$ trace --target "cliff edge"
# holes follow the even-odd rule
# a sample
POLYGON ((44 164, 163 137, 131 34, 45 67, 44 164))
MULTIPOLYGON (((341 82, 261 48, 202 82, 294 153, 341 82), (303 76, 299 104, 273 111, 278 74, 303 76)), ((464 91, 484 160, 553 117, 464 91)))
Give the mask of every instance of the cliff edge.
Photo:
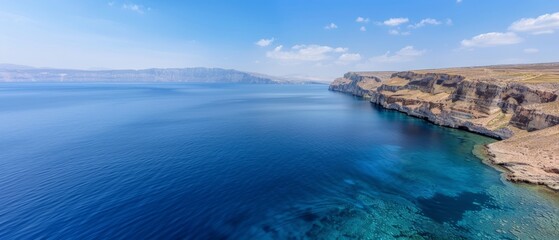
POLYGON ((559 192, 559 63, 512 65, 408 71, 402 72, 350 72, 332 82, 328 89, 363 97, 385 108, 400 111, 412 116, 422 118, 439 125, 462 129, 502 140, 487 146, 491 162, 507 169, 506 178, 513 181, 544 185, 559 192))

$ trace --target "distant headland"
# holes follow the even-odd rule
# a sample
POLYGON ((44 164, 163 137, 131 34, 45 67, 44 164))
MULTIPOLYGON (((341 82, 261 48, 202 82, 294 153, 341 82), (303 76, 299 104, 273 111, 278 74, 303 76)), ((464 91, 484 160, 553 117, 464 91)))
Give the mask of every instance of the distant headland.
POLYGON ((279 77, 256 73, 246 72, 230 69, 197 67, 195 68, 156 68, 136 70, 80 70, 68 69, 36 68, 27 66, 8 64, 0 64, 0 82, 188 82, 211 83, 235 83, 258 84, 326 84, 323 82, 307 79, 284 77, 279 77))

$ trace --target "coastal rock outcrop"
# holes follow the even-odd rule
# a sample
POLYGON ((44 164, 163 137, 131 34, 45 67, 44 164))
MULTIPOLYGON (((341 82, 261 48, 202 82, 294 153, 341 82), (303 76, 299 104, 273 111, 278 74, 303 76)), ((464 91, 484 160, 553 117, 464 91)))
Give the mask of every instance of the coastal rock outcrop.
MULTIPOLYGON (((382 80, 378 77, 371 75, 355 73, 350 72, 345 74, 342 78, 335 79, 335 84, 331 84, 329 88, 330 90, 348 93, 350 93, 356 96, 366 97, 370 97, 373 89, 379 86, 381 86, 382 80)), ((378 73, 381 75, 384 73, 378 73)))
MULTIPOLYGON (((545 185, 559 191, 559 172, 550 169, 559 169, 559 161, 548 161, 549 155, 541 155, 543 159, 529 159, 531 148, 506 148, 507 143, 516 141, 516 136, 522 136, 525 141, 535 141, 536 138, 525 137, 533 135, 544 129, 549 132, 545 137, 556 144, 559 140, 559 64, 534 64, 530 65, 518 65, 483 67, 393 72, 356 72, 348 73, 331 83, 330 90, 353 94, 364 98, 385 108, 399 111, 415 117, 422 118, 439 125, 467 130, 501 140, 508 139, 488 146, 493 163, 498 164, 510 170, 508 179, 545 185), (523 156, 528 159, 521 164, 513 164, 502 159, 508 156, 502 149, 525 152, 514 157, 523 156), (536 180, 532 173, 538 169, 546 173, 536 180), (557 135, 552 134, 556 131, 557 135)), ((543 151, 554 156, 559 156, 559 149, 554 148, 543 151)))

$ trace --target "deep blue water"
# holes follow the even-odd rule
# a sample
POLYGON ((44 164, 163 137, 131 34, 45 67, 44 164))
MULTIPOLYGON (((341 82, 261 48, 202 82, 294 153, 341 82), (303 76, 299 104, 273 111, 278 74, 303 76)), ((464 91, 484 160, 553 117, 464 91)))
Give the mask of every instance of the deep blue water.
POLYGON ((461 131, 439 127, 399 113, 380 109, 354 97, 327 91, 327 86, 315 85, 129 84, 1 84, 0 92, 0 239, 178 239, 355 239, 403 238, 426 239, 518 239, 559 239, 559 207, 554 199, 521 186, 502 181, 497 171, 485 165, 471 153, 475 145, 492 142, 487 138, 461 131))

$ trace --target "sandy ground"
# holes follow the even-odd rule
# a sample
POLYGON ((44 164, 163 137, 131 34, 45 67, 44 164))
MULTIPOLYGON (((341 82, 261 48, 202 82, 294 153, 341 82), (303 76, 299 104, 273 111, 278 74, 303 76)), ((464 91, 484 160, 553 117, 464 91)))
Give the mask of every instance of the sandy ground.
POLYGON ((544 185, 556 191, 559 191, 559 126, 549 128, 532 132, 518 131, 515 136, 509 139, 493 143, 488 145, 488 149, 491 162, 503 167, 509 171, 506 175, 507 179, 513 181, 544 185))

